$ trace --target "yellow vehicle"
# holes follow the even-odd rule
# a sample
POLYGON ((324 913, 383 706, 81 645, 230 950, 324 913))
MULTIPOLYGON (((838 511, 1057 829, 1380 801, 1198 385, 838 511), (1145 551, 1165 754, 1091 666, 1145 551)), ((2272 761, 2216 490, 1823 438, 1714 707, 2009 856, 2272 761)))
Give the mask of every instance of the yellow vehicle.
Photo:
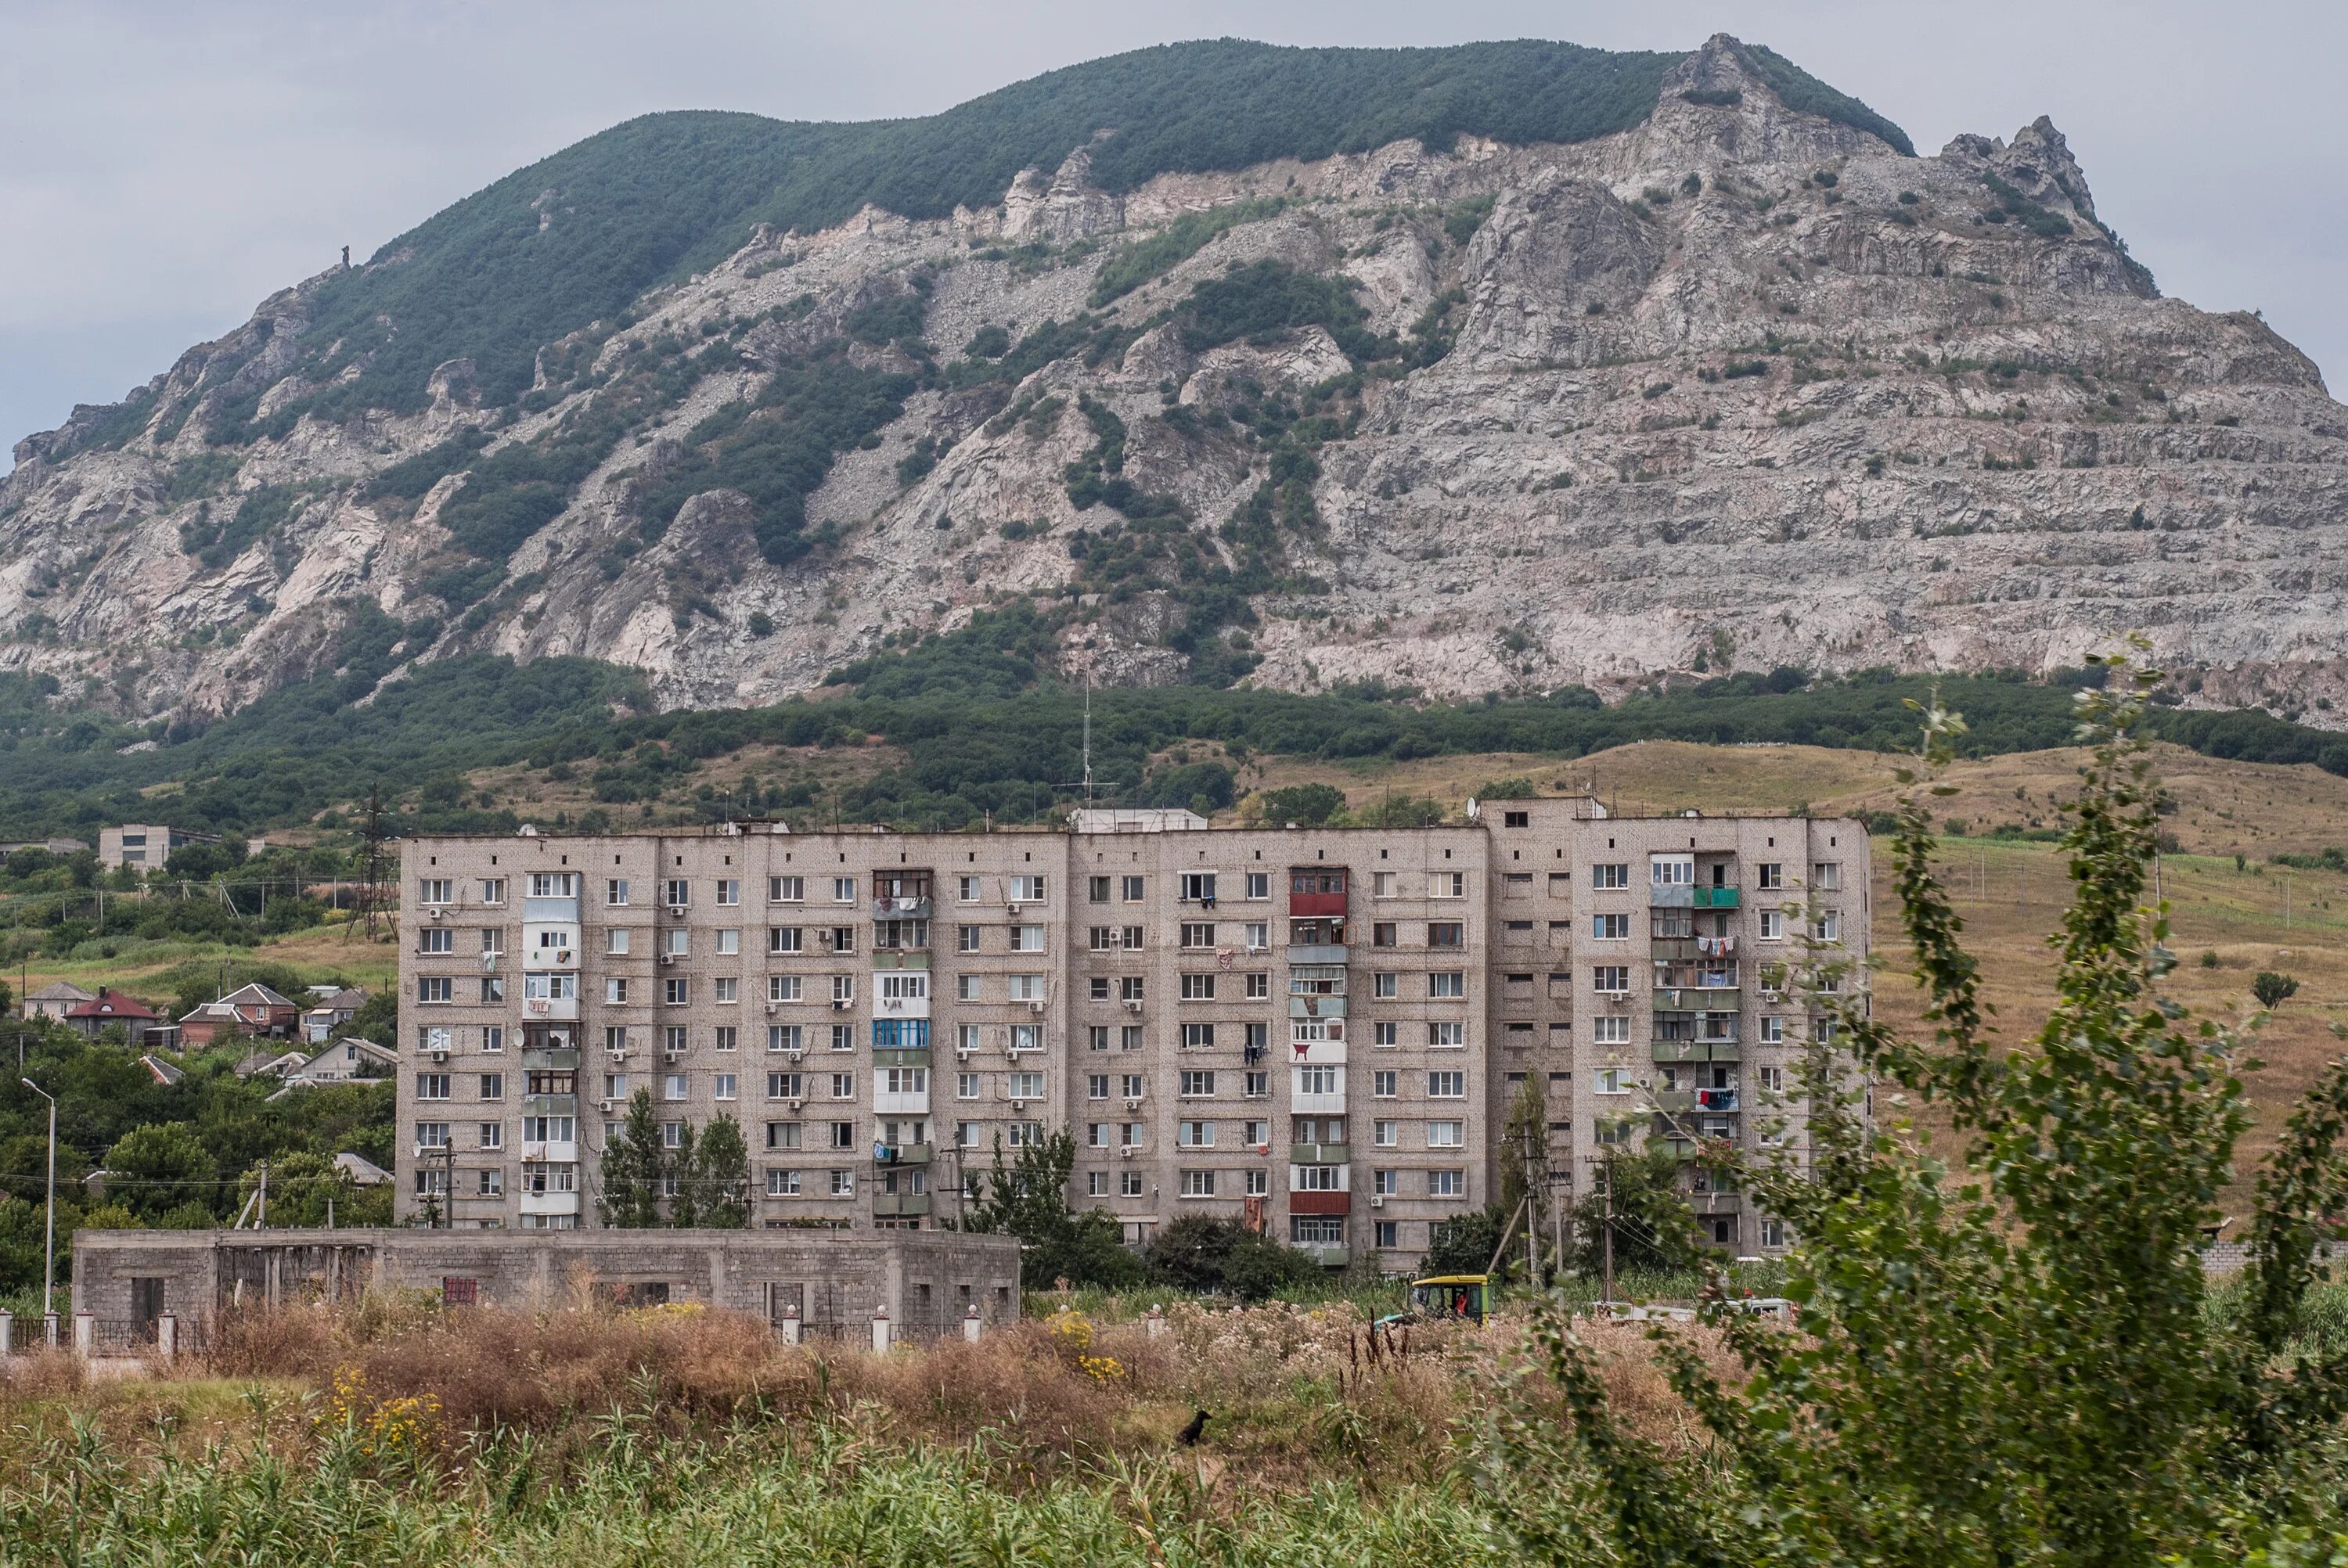
POLYGON ((1399 1317, 1404 1321, 1468 1320, 1479 1326, 1485 1321, 1488 1301, 1489 1280, 1488 1275, 1447 1275, 1413 1280, 1409 1287, 1410 1310, 1399 1317))

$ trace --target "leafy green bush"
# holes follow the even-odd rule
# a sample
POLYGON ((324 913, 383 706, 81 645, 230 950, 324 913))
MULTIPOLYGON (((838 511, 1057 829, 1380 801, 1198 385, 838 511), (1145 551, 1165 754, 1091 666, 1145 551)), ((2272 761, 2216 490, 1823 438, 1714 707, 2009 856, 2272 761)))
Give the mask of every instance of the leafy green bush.
POLYGON ((1265 823, 1277 825, 1292 823, 1303 827, 1319 827, 1345 809, 1344 793, 1331 784, 1313 783, 1265 791, 1259 797, 1265 823))
POLYGON ((1159 1227, 1145 1254, 1151 1278, 1173 1287, 1201 1294, 1228 1295, 1248 1303, 1267 1300, 1283 1289, 1306 1283, 1317 1276, 1319 1267, 1299 1251, 1254 1231, 1236 1220, 1189 1213, 1159 1227))
MULTIPOLYGON (((2348 1062, 2334 1063, 2300 1104, 2260 1181, 2240 1286, 2213 1293, 2199 1248, 2250 1119, 2233 1066, 2242 1041, 2165 996, 2169 929, 2147 896, 2158 831, 2157 786, 2133 732, 2152 682, 2127 670, 2127 683, 2082 699, 2096 746, 2067 841, 2074 889, 2046 1023, 2026 1042, 1993 1038, 1977 960, 1958 944, 1962 925, 1933 867, 1930 783, 1964 731, 1952 713, 1928 710, 1921 767, 1905 773, 1896 876, 1930 1039, 1909 1040, 1852 987, 1819 999, 1858 1069, 1813 1043, 1800 1072, 1807 1148, 1746 1169, 1744 1189, 1792 1229, 1785 1293, 1801 1310, 1797 1335, 1710 1303, 1735 1373, 1723 1377, 1690 1344, 1666 1336, 1658 1348, 1669 1383, 1706 1440, 1665 1449, 1628 1428, 1587 1350, 1553 1318, 1540 1333, 1552 1384, 1498 1421, 1485 1468, 1519 1550, 1542 1561, 2110 1564, 2324 1560, 2308 1527, 2337 1528, 2338 1430, 2348 1401, 2348 1358, 2311 1309, 2316 1248, 2348 1184, 2348 1062), (1870 1081, 1942 1108, 1962 1169, 1948 1170, 1897 1126, 1872 1126, 1857 1099, 1870 1081), (1595 1527, 1568 1512, 1567 1495, 1598 1500, 1595 1527)), ((1818 955, 1810 982, 1840 967, 1818 955)))
POLYGON ((1105 306, 1172 270, 1230 229, 1272 216, 1285 206, 1284 200, 1246 200, 1201 211, 1182 213, 1152 236, 1123 245, 1111 254, 1096 274, 1089 302, 1096 308, 1105 306))

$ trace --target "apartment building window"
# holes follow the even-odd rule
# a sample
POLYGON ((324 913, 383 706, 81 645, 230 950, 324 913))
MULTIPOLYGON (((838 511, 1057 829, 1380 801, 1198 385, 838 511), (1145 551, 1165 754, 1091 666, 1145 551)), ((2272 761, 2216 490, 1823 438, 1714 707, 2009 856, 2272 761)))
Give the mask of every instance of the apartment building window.
POLYGON ((1294 1168, 1295 1174, 1294 1190, 1309 1192, 1337 1192, 1337 1168, 1332 1165, 1304 1165, 1294 1168))
POLYGON ((1179 879, 1179 901, 1186 904, 1194 902, 1210 906, 1216 898, 1217 873, 1183 873, 1179 879))
POLYGON ((855 1124, 852 1121, 840 1121, 828 1123, 829 1147, 837 1150, 849 1150, 856 1147, 855 1124))
POLYGON ((628 907, 631 901, 631 884, 628 878, 613 878, 606 881, 606 906, 613 907, 628 907))
POLYGON ((717 879, 715 884, 715 901, 717 906, 724 907, 738 906, 740 902, 740 882, 736 879, 717 879))
POLYGON ((1123 1074, 1120 1080, 1121 1097, 1128 1100, 1138 1101, 1145 1096, 1145 1077, 1139 1074, 1123 1074))
POLYGON ((489 1026, 483 1029, 481 1038, 481 1049, 486 1052, 502 1052, 505 1030, 502 1026, 489 1026))
POLYGON ((718 1101, 735 1101, 737 1097, 738 1076, 731 1073, 717 1073, 713 1077, 713 1098, 718 1101))
POLYGON ((689 956, 689 934, 685 929, 672 929, 666 933, 664 948, 670 959, 681 959, 689 956))
POLYGON ((672 978, 664 981, 664 1000, 666 1005, 679 1006, 687 1005, 689 995, 689 981, 682 978, 672 978))
POLYGON ((1426 946, 1436 949, 1458 949, 1465 946, 1465 927, 1463 922, 1434 922, 1426 927, 1426 946))
POLYGON ((1380 1148, 1392 1148, 1399 1146, 1398 1122, 1388 1120, 1381 1120, 1373 1122, 1373 1146, 1380 1148))
POLYGON ((1014 1054, 1042 1050, 1044 1042, 1042 1025, 1030 1024, 1012 1024, 1009 1032, 1008 1049, 1014 1054))
POLYGON ((961 1072, 956 1075, 956 1098, 964 1101, 975 1101, 983 1097, 983 1075, 975 1072, 961 1072))
POLYGON ((1029 973, 1007 975, 1009 999, 1014 1001, 1041 1001, 1045 999, 1045 975, 1029 973))
POLYGON ((1089 1050, 1105 1052, 1110 1048, 1110 1026, 1095 1025, 1087 1027, 1087 1047, 1089 1050))
POLYGON ((853 1197, 855 1191, 855 1174, 851 1170, 835 1169, 829 1173, 830 1195, 837 1197, 853 1197))
POLYGON ((1598 1016, 1591 1020, 1591 1039, 1595 1045, 1627 1045, 1630 1041, 1631 1021, 1628 1017, 1613 1016, 1598 1016))
POLYGON ((1466 879, 1464 872, 1439 872, 1431 875, 1428 897, 1438 899, 1454 899, 1466 897, 1466 879))
POLYGON ((1428 1025, 1427 1043, 1430 1049, 1463 1049, 1466 1045, 1466 1023, 1458 1021, 1433 1022, 1428 1025))
POLYGON ((420 1101, 444 1101, 450 1098, 450 1075, 446 1073, 421 1073, 417 1078, 417 1099, 420 1101))
POLYGON ((958 1054, 976 1051, 981 1042, 980 1027, 974 1024, 961 1024, 956 1029, 956 1043, 958 1054))
POLYGON ((854 975, 835 975, 830 978, 830 997, 835 1003, 852 1003, 856 994, 855 979, 854 975))
POLYGON ((1200 1000, 1214 999, 1216 993, 1216 976, 1211 973, 1185 972, 1179 976, 1179 994, 1182 1000, 1200 1000))
POLYGON ((1430 999, 1456 999, 1465 998, 1464 971, 1435 971, 1428 975, 1430 999))
POLYGON ((1393 999, 1398 997, 1398 975, 1392 972, 1378 972, 1373 974, 1373 997, 1376 999, 1393 999))
POLYGON ((1397 1195, 1400 1192, 1399 1172, 1386 1169, 1379 1169, 1373 1172, 1373 1192, 1377 1194, 1389 1196, 1397 1195))
POLYGON ((1178 1124, 1178 1145, 1184 1147, 1212 1147, 1215 1143, 1215 1123, 1210 1121, 1184 1121, 1178 1124))
POLYGON ((1245 1196, 1255 1197, 1268 1196, 1269 1192, 1269 1173, 1262 1169, 1251 1169, 1243 1173, 1243 1192, 1245 1196))
POLYGON ((1144 1039, 1142 1027, 1138 1025, 1128 1025, 1121 1028, 1120 1041, 1120 1050, 1124 1051, 1138 1051, 1143 1048, 1144 1039))
POLYGON ((1009 901, 1017 903, 1044 902, 1046 896, 1046 877, 1038 876, 1014 876, 1010 880, 1009 901))
POLYGON ((1020 925, 1010 927, 1010 951, 1021 953, 1040 953, 1045 949, 1045 927, 1040 925, 1020 925))
POLYGON ((1094 876, 1087 878, 1087 902, 1095 904, 1104 904, 1110 901, 1112 894, 1112 878, 1105 876, 1094 876))
POLYGON ((452 955, 454 948, 454 929, 444 926, 426 927, 420 934, 419 951, 427 955, 452 955))
POLYGON ((454 902, 453 889, 454 884, 450 879, 431 878, 419 880, 419 903, 426 905, 447 905, 454 902))
POLYGON ((1108 1173, 1097 1171, 1086 1173, 1086 1195, 1093 1197, 1106 1197, 1108 1193, 1108 1173))
POLYGON ((1786 1245, 1786 1234, 1784 1222, 1778 1218, 1764 1217, 1759 1222, 1759 1245, 1765 1248, 1783 1248, 1786 1245))
POLYGON ((1784 913, 1779 909, 1763 909, 1758 912, 1758 938, 1763 940, 1778 940, 1784 938, 1784 913))
POLYGON ((739 1004, 738 978, 720 977, 714 979, 714 1001, 718 1004, 739 1004))
POLYGON ((1596 990, 1601 993, 1624 994, 1630 990, 1629 969, 1627 966, 1596 966, 1593 969, 1593 984, 1596 990))
POLYGON ((506 999, 506 978, 499 976, 483 976, 480 980, 480 1001, 485 1004, 503 1003, 506 999))
POLYGON ((1372 923, 1372 948, 1392 948, 1398 946, 1398 923, 1390 921, 1372 923))
POLYGON ((1600 913, 1592 916, 1592 935, 1597 940, 1626 940, 1631 937, 1629 913, 1600 913))
POLYGON ((478 1079, 478 1098, 486 1101, 495 1101, 502 1099, 503 1090, 503 1075, 499 1073, 481 1073, 478 1079))
POLYGON ((796 927, 776 927, 769 928, 767 948, 771 954, 797 954, 804 951, 804 928, 796 927))
POLYGON ((1533 879, 1531 873, 1509 873, 1505 875, 1503 885, 1504 897, 1514 898, 1530 897, 1533 879))
POLYGON ((1246 873, 1244 896, 1247 900, 1264 900, 1270 897, 1270 873, 1246 873))
POLYGON ((1179 945, 1184 949, 1211 949, 1216 944, 1216 926, 1211 923, 1185 922, 1179 925, 1179 945))
POLYGON ((829 1050, 842 1052, 853 1050, 855 1047, 854 1031, 852 1026, 843 1023, 836 1023, 830 1026, 829 1050))
POLYGON ((690 885, 688 880, 681 878, 669 878, 663 883, 663 904, 672 909, 685 908, 690 905, 690 885))
POLYGON ((1014 1121, 1006 1126, 1006 1144, 1013 1148, 1039 1146, 1044 1137, 1042 1123, 1033 1121, 1014 1121))
POLYGON ((769 976, 767 982, 767 1000, 774 1003, 798 1002, 804 999, 804 979, 802 976, 769 976))
POLYGON ((966 903, 981 901, 983 895, 981 878, 975 876, 960 876, 956 880, 958 901, 966 903))
MULTIPOLYGON (((1114 927, 1098 926, 1090 927, 1088 931, 1088 947, 1091 951, 1103 952, 1116 949, 1117 946, 1117 932, 1114 927)), ((1096 981, 1096 987, 1105 987, 1106 981, 1096 981)))
POLYGON ((1245 999, 1251 1000, 1264 1000, 1270 998, 1270 975, 1265 971, 1251 971, 1243 976, 1245 999))
POLYGON ((424 1003, 446 1003, 453 1000, 453 980, 449 978, 423 977, 418 979, 418 1001, 424 1003))
POLYGON ((1811 865, 1810 886, 1815 891, 1828 892, 1839 890, 1839 862, 1821 862, 1811 865))
POLYGON ((1838 912, 1827 911, 1819 915, 1812 923, 1812 935, 1815 939, 1823 942, 1839 942, 1839 917, 1838 912))
POLYGON ((1466 1074, 1462 1071, 1430 1071, 1428 1075, 1427 1093, 1430 1098, 1464 1098, 1466 1093, 1466 1074))
POLYGON ((1457 1198, 1465 1195, 1465 1172, 1456 1169, 1438 1169, 1428 1171, 1428 1196, 1441 1198, 1457 1198))
MULTIPOLYGON (((767 1073, 767 1099, 774 1101, 798 1102, 805 1098, 804 1075, 795 1071, 775 1071, 767 1073)), ((772 1140, 773 1128, 780 1124, 769 1123, 769 1147, 773 1146, 772 1140)), ((796 1126, 792 1129, 796 1136, 796 1126)))
POLYGON ((1181 1033, 1181 1048, 1187 1050, 1211 1049, 1215 1043, 1215 1025, 1211 1023, 1184 1023, 1181 1033))
POLYGON ((856 902, 856 879, 852 877, 834 877, 831 884, 833 902, 839 904, 852 904, 856 902))
POLYGON ((1464 1146, 1463 1122, 1456 1121, 1431 1121, 1426 1123, 1426 1143, 1428 1148, 1457 1148, 1464 1146))
POLYGON ((1243 927, 1243 945, 1250 953, 1267 952, 1270 947, 1269 934, 1270 927, 1269 922, 1250 922, 1243 927))
POLYGON ((1262 1099, 1269 1097, 1269 1072, 1265 1071, 1251 1071, 1243 1073, 1243 1093, 1246 1098, 1262 1099))
POLYGON ((1146 897, 1146 877, 1129 875, 1122 877, 1120 884, 1120 897, 1122 902, 1132 903, 1145 902, 1146 897))
POLYGON ((1758 1087, 1762 1092, 1768 1094, 1783 1094, 1785 1081, 1783 1066, 1764 1066, 1756 1069, 1758 1087))
POLYGON ((1592 1074, 1592 1092, 1599 1095, 1627 1095, 1632 1091, 1631 1069, 1619 1066, 1598 1068, 1592 1074))
POLYGON ((1756 887, 1761 890, 1782 890, 1785 886, 1783 863, 1765 862, 1756 865, 1756 887))
MULTIPOLYGON (((778 1198, 800 1195, 801 1190, 801 1173, 795 1169, 768 1168, 765 1173, 766 1181, 765 1193, 767 1196, 778 1198)), ((776 1129, 770 1123, 770 1133, 776 1129)))
POLYGON ((1087 1077, 1087 1098, 1091 1100, 1105 1101, 1109 1097, 1109 1074, 1092 1074, 1087 1077))
POLYGON ((1592 865, 1591 886, 1599 890, 1627 889, 1629 886, 1629 865, 1625 863, 1601 863, 1592 865))
POLYGON ((1391 1099, 1398 1096, 1398 1072, 1395 1070, 1378 1070, 1372 1073, 1372 1091, 1375 1098, 1391 1099))
POLYGON ((1374 1024, 1372 1042, 1375 1048, 1391 1048, 1398 1045, 1398 1024, 1392 1021, 1382 1021, 1374 1024))
POLYGON ((1135 1171, 1120 1172, 1120 1197, 1138 1198, 1143 1195, 1144 1184, 1142 1173, 1135 1171))
POLYGON ((1185 1070, 1179 1074, 1179 1094, 1184 1098, 1211 1097, 1215 1091, 1215 1073, 1211 1071, 1198 1071, 1185 1070))

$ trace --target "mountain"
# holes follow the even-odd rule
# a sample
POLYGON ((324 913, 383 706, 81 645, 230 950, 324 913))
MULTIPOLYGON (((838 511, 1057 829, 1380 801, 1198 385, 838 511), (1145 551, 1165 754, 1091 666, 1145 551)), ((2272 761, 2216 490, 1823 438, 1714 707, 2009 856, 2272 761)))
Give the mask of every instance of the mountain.
POLYGON ((1011 603, 1039 611, 1061 672, 1109 684, 1247 683, 1307 692, 1370 682, 1449 697, 1778 668, 2053 671, 2138 626, 2200 705, 2262 704, 2322 724, 2348 690, 2337 652, 2348 422, 2309 361, 2257 320, 2168 301, 2097 215, 2085 178, 2050 121, 1919 157, 1898 127, 1768 51, 1720 36, 1685 57, 1521 42, 1426 50, 1295 50, 1231 41, 1159 47, 1052 73, 924 119, 819 126, 730 114, 654 115, 588 139, 447 209, 366 261, 294 286, 122 401, 20 443, 0 503, 0 670, 57 678, 73 698, 189 727, 321 673, 361 701, 383 673, 466 654, 584 658, 634 670, 666 708, 767 703, 1011 603))

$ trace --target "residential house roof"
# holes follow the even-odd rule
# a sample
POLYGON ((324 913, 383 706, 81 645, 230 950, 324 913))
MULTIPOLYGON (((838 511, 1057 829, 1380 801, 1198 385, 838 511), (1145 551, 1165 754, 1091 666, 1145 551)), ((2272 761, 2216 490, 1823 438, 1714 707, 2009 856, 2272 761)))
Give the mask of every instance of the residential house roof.
POLYGON ((118 991, 101 987, 99 994, 94 998, 68 1008, 64 1016, 68 1020, 106 1020, 117 1019, 155 1020, 162 1015, 118 991))
POLYGON ((294 1008, 299 1005, 261 982, 251 982, 219 999, 220 1002, 239 1007, 294 1008))
POLYGON ((335 1163, 338 1170, 349 1174, 355 1184, 363 1187, 385 1184, 393 1180, 392 1173, 363 1157, 345 1151, 335 1155, 335 1163))
POLYGON ((180 1082, 185 1075, 183 1071, 151 1053, 140 1055, 138 1060, 149 1071, 159 1085, 169 1086, 180 1082))
POLYGON ((94 1000, 93 994, 68 982, 58 980, 31 994, 26 999, 29 1002, 76 1002, 94 1000))
POLYGON ((307 1064, 309 1059, 305 1053, 299 1050, 275 1052, 258 1050, 239 1061, 232 1070, 240 1078, 251 1078, 263 1073, 282 1078, 307 1064))

